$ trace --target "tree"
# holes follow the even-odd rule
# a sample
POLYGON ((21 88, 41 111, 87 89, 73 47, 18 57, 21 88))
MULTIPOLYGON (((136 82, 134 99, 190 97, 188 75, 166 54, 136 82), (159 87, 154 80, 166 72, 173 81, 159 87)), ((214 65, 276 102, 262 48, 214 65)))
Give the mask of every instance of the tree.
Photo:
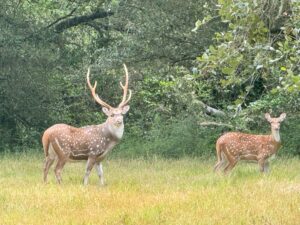
MULTIPOLYGON (((0 132, 2 145, 30 144, 39 142, 41 133, 43 129, 56 121, 72 122, 76 121, 76 117, 70 115, 68 112, 70 108, 69 104, 82 102, 81 100, 85 96, 84 85, 80 86, 81 96, 75 95, 77 86, 72 84, 76 83, 73 76, 70 75, 76 67, 69 67, 70 64, 77 65, 81 61, 82 51, 69 57, 73 53, 75 52, 74 48, 68 49, 70 45, 67 45, 68 39, 62 35, 57 35, 58 32, 76 25, 74 21, 83 23, 103 16, 99 10, 87 16, 75 16, 70 18, 76 10, 74 10, 65 17, 61 17, 54 22, 48 22, 57 14, 63 14, 70 7, 79 11, 81 6, 78 2, 70 5, 67 1, 62 3, 67 5, 65 11, 51 10, 58 2, 44 1, 39 4, 34 1, 11 1, 3 3, 0 12, 0 27, 2 31, 0 35, 0 56, 1 68, 0 77, 1 81, 0 86, 0 97, 1 101, 0 120, 2 125, 0 132), (46 14, 38 14, 44 12, 46 14)), ((84 84, 84 75, 79 81, 84 84)), ((88 104, 82 103, 83 110, 88 104)))
POLYGON ((262 95, 277 92, 291 92, 298 93, 300 89, 299 82, 299 57, 297 57, 300 48, 299 41, 299 31, 297 27, 299 24, 299 2, 292 2, 284 0, 280 1, 242 1, 220 0, 219 14, 223 22, 228 24, 228 31, 216 33, 217 45, 212 45, 198 58, 199 62, 199 69, 200 73, 197 78, 200 82, 202 81, 210 83, 216 100, 220 98, 228 100, 219 102, 225 108, 233 102, 238 107, 246 107, 251 103, 260 99, 262 95))

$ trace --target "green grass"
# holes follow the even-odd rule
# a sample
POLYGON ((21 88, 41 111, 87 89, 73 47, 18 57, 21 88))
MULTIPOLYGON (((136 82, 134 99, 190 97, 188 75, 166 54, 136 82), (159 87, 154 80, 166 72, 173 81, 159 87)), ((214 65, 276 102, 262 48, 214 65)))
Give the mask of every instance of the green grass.
POLYGON ((89 185, 84 187, 81 183, 85 167, 85 163, 70 163, 65 166, 63 173, 63 184, 60 186, 56 184, 52 168, 47 185, 42 182, 43 155, 39 154, 26 154, 16 155, 9 154, 0 156, 0 224, 32 224, 133 224, 180 224, 184 225, 207 224, 274 224, 283 225, 300 223, 300 160, 295 158, 289 159, 276 159, 271 162, 271 172, 267 175, 260 175, 256 164, 239 163, 229 176, 216 175, 212 171, 214 159, 206 160, 198 158, 192 159, 187 158, 176 160, 170 160, 155 158, 146 160, 142 159, 110 159, 104 162, 104 169, 107 185, 103 187, 98 185, 98 178, 94 170, 91 176, 89 185))

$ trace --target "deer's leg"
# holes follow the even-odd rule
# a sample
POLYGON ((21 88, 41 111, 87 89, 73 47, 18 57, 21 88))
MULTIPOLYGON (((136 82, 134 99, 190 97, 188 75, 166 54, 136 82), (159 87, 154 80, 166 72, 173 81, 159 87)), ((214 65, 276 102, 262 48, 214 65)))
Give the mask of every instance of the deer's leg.
POLYGON ((44 168, 44 181, 46 184, 47 180, 47 177, 49 170, 56 158, 57 157, 55 153, 51 144, 49 146, 48 155, 45 159, 44 168))
POLYGON ((47 177, 49 170, 51 166, 55 160, 55 158, 50 158, 52 157, 47 156, 45 160, 44 169, 44 180, 45 184, 47 181, 47 177))
POLYGON ((237 163, 239 161, 235 160, 237 161, 229 162, 228 164, 224 169, 224 173, 226 173, 226 174, 230 172, 234 167, 237 163))
POLYGON ((223 152, 226 148, 226 146, 224 146, 224 145, 217 142, 216 145, 217 161, 216 165, 214 167, 214 172, 218 171, 226 162, 227 161, 226 158, 225 153, 223 152))
POLYGON ((89 157, 87 162, 85 174, 83 181, 83 184, 86 185, 88 184, 88 179, 91 171, 96 162, 95 158, 93 158, 89 157))
POLYGON ((230 156, 227 152, 226 157, 228 161, 228 164, 227 165, 224 169, 224 173, 227 173, 231 171, 237 163, 238 162, 238 158, 233 156, 230 156))
POLYGON ((269 163, 266 159, 264 167, 264 172, 268 173, 269 171, 269 163))
POLYGON ((221 169, 222 165, 223 167, 226 162, 227 161, 225 155, 222 153, 220 153, 220 158, 214 167, 214 172, 215 172, 221 169))
POLYGON ((96 168, 96 170, 100 180, 100 184, 103 185, 105 184, 104 179, 102 164, 101 162, 96 162, 95 166, 96 168))
POLYGON ((56 179, 59 184, 61 184, 62 180, 61 176, 61 172, 66 162, 66 160, 65 159, 61 159, 59 158, 55 168, 55 173, 56 179))
POLYGON ((266 158, 262 158, 258 160, 259 168, 261 173, 262 172, 263 174, 263 172, 267 172, 268 168, 268 162, 264 159, 266 158))
POLYGON ((219 161, 215 164, 214 168, 214 172, 218 171, 222 165, 223 163, 223 161, 219 161))

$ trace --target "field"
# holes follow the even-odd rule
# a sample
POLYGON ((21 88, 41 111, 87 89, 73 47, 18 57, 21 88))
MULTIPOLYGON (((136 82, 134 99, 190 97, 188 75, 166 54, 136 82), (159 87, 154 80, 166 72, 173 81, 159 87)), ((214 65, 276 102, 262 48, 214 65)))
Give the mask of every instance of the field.
POLYGON ((213 174, 212 169, 215 159, 187 158, 176 160, 170 160, 157 158, 147 159, 116 159, 112 158, 104 162, 104 170, 107 186, 100 186, 95 171, 91 174, 90 183, 85 187, 81 183, 85 167, 85 163, 70 163, 65 166, 63 173, 63 183, 60 187, 55 181, 53 171, 51 170, 48 184, 42 183, 42 174, 43 158, 42 154, 2 154, 0 158, 0 224, 32 224, 137 224, 180 224, 184 225, 193 224, 275 224, 281 225, 300 224, 300 160, 295 158, 289 159, 276 158, 271 163, 271 172, 266 175, 259 174, 257 165, 252 163, 240 163, 229 176, 213 174))

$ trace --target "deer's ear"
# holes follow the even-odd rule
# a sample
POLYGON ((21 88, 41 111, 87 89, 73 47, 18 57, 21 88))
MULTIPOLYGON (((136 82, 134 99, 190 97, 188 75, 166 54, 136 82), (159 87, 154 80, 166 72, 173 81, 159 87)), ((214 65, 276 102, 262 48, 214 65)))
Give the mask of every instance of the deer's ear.
POLYGON ((279 118, 280 122, 284 120, 286 117, 286 113, 282 113, 279 118))
POLYGON ((131 106, 127 105, 123 107, 122 110, 122 114, 125 114, 129 111, 130 107, 131 106))
POLYGON ((271 121, 271 117, 269 113, 265 113, 265 118, 270 122, 271 121))
POLYGON ((102 111, 106 114, 105 115, 109 116, 108 117, 112 115, 111 111, 107 108, 106 107, 102 107, 102 111))

